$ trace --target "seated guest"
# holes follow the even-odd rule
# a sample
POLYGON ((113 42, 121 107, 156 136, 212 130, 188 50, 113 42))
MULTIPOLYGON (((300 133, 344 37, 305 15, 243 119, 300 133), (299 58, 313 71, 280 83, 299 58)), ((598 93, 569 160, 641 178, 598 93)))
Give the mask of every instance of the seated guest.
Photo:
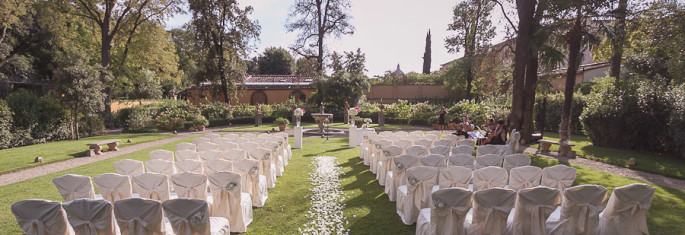
POLYGON ((450 123, 450 128, 452 128, 456 130, 455 135, 461 135, 466 137, 464 138, 469 138, 469 136, 468 132, 474 131, 473 130, 468 121, 468 117, 467 115, 463 115, 462 118, 462 122, 461 122, 458 124, 454 123, 450 123))
POLYGON ((496 127, 494 132, 487 136, 489 137, 484 142, 484 144, 487 144, 502 145, 506 143, 507 128, 505 125, 505 121, 501 119, 496 122, 496 127))
POLYGON ((487 124, 481 126, 481 128, 487 132, 489 135, 489 133, 493 133, 495 131, 496 125, 494 118, 490 118, 489 120, 488 118, 487 124))

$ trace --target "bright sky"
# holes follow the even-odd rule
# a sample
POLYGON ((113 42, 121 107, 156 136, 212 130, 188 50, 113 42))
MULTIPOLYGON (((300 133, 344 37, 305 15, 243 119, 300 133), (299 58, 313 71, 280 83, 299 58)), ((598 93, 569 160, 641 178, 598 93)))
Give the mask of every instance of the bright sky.
MULTIPOLYGON (((367 76, 381 75, 386 71, 390 70, 395 71, 398 62, 405 73, 422 71, 423 57, 426 33, 430 28, 432 36, 432 56, 431 71, 438 70, 440 65, 462 56, 455 54, 449 54, 444 45, 444 40, 451 33, 446 30, 452 18, 452 10, 458 1, 432 0, 351 0, 352 6, 350 14, 353 18, 352 23, 355 27, 355 33, 338 39, 328 37, 326 44, 330 51, 352 51, 360 48, 366 55, 367 76)), ((252 4, 254 11, 250 18, 258 20, 261 27, 260 41, 256 43, 258 49, 251 54, 256 55, 263 52, 264 48, 273 46, 287 48, 295 42, 296 32, 288 33, 284 27, 293 1, 275 0, 254 0, 250 1, 238 0, 243 4, 252 4)), ((493 13, 493 23, 497 28, 498 35, 491 43, 498 43, 504 36, 504 29, 505 21, 501 20, 501 11, 497 6, 493 13)), ((179 27, 192 19, 189 14, 175 16, 167 21, 167 29, 179 27)))

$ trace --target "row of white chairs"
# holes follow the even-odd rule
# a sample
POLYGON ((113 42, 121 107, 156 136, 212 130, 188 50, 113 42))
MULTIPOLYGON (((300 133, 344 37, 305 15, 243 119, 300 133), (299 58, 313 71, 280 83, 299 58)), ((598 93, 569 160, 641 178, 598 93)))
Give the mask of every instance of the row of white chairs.
POLYGON ((632 235, 649 234, 646 221, 646 214, 654 197, 654 187, 644 184, 632 184, 615 188, 607 202, 608 189, 599 185, 580 185, 563 190, 542 186, 515 191, 510 189, 494 188, 474 192, 461 188, 448 188, 437 190, 431 194, 431 200, 427 208, 421 209, 417 220, 416 235, 446 234, 550 234, 555 235, 578 234, 607 234, 612 235, 627 234, 632 235))

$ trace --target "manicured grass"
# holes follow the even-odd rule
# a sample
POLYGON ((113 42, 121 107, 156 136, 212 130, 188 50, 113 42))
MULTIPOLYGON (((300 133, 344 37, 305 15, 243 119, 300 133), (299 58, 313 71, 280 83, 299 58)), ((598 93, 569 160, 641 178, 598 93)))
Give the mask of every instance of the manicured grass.
MULTIPOLYGON (((652 153, 621 149, 593 146, 588 137, 580 135, 571 135, 571 142, 576 145, 572 149, 576 151, 577 156, 614 165, 641 171, 653 173, 681 179, 685 179, 685 159, 681 159, 673 157, 664 156, 652 153), (637 165, 628 165, 627 163, 630 158, 635 158, 637 165)), ((544 139, 559 141, 558 133, 550 132, 545 132, 544 139)), ((558 151, 558 145, 553 145, 551 151, 558 151)), ((535 144, 530 147, 537 148, 539 144, 535 144)))
MULTIPOLYGON (((277 124, 269 123, 263 125, 259 127, 255 127, 254 125, 243 125, 221 129, 220 131, 263 131, 278 130, 279 128, 277 124)), ((386 124, 383 126, 378 126, 378 124, 370 124, 369 127, 378 130, 417 130, 422 128, 420 127, 404 125, 386 124)), ((328 126, 331 128, 348 128, 349 126, 348 124, 340 123, 333 123, 328 126)), ((301 123, 302 128, 318 128, 317 123, 301 123)), ((295 126, 291 124, 286 129, 291 129, 295 126)))
MULTIPOLYGON (((95 142, 110 139, 120 139, 119 147, 123 147, 167 138, 174 136, 173 134, 147 133, 145 134, 120 134, 83 138, 79 140, 66 140, 7 149, 0 150, 0 174, 6 173, 47 164, 84 156, 88 148, 87 143, 95 142), (43 163, 32 163, 37 156, 43 157, 43 163), (127 143, 127 139, 131 139, 133 143, 127 143)), ((104 146, 102 147, 106 151, 108 147, 104 146)))

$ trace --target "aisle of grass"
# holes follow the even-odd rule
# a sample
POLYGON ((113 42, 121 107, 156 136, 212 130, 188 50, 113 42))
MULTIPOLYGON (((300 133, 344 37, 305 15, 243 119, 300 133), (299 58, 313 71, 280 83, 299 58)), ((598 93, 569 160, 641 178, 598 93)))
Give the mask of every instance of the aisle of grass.
MULTIPOLYGON (((272 123, 268 123, 263 125, 259 127, 255 127, 254 125, 243 125, 225 128, 219 131, 265 131, 278 130, 279 128, 277 124, 272 123)), ((376 130, 412 130, 421 129, 421 127, 410 126, 404 125, 386 124, 383 126, 378 126, 378 124, 373 124, 373 123, 369 125, 370 128, 374 128, 376 130)), ((348 128, 349 126, 348 124, 340 123, 334 123, 330 124, 330 128, 348 128)), ((304 128, 318 128, 317 123, 303 123, 300 125, 304 128)), ((291 123, 287 128, 291 129, 295 126, 291 123)))
MULTIPOLYGON (((571 135, 571 142, 577 146, 571 148, 576 151, 576 154, 580 157, 628 168, 641 171, 658 174, 674 178, 685 179, 685 159, 671 157, 645 152, 640 152, 632 150, 621 149, 593 146, 590 140, 587 136, 577 135, 571 135), (637 165, 628 165, 627 163, 630 158, 636 158, 637 165)), ((545 132, 544 139, 559 141, 558 133, 550 132, 545 132)), ((558 145, 553 145, 551 151, 558 151, 558 145)), ((537 143, 530 147, 537 148, 537 143)))
MULTIPOLYGON (((84 156, 87 149, 86 143, 95 142, 110 139, 121 139, 119 147, 123 147, 172 137, 174 134, 152 133, 145 133, 143 134, 118 134, 83 138, 79 140, 66 140, 47 143, 0 150, 0 174, 11 172, 23 169, 35 167, 43 164, 47 164, 84 156), (43 157, 43 163, 32 163, 37 156, 43 157), (127 143, 127 139, 131 139, 133 143, 127 143)), ((103 149, 107 150, 106 145, 103 149)))

